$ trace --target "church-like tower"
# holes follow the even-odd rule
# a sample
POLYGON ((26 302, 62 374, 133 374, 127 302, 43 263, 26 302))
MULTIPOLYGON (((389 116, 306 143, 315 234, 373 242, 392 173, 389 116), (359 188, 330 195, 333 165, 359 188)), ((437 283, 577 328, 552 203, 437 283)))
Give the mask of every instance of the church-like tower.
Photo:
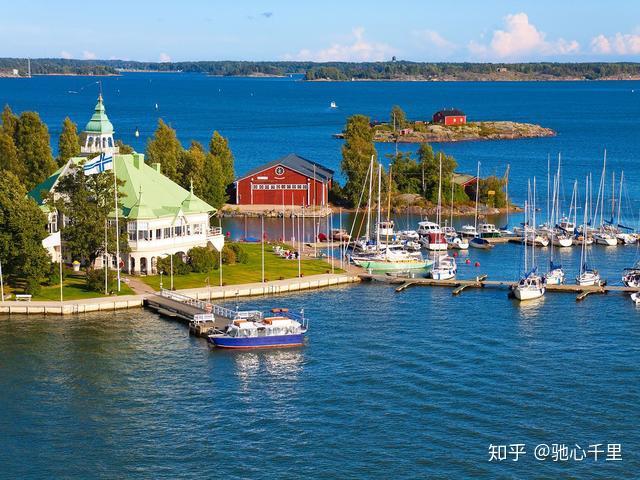
POLYGON ((83 131, 84 140, 81 149, 81 153, 88 154, 99 153, 103 152, 107 154, 111 154, 118 153, 119 149, 115 144, 113 136, 114 131, 113 126, 106 114, 101 93, 98 98, 98 103, 96 104, 94 113, 83 131))

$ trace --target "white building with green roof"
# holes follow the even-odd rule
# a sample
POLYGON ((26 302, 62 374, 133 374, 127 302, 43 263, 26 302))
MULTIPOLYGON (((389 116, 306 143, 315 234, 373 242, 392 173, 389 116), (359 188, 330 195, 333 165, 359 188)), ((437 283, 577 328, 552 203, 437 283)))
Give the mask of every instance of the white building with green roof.
MULTIPOLYGON (((113 140, 113 126, 107 117, 101 95, 93 115, 81 135, 82 142, 81 155, 70 159, 67 163, 29 193, 49 216, 49 236, 43 243, 54 259, 59 256, 60 246, 59 220, 57 214, 46 205, 47 193, 54 192, 59 178, 100 153, 112 154, 115 174, 123 184, 119 188, 120 229, 128 233, 130 253, 121 256, 121 265, 124 270, 133 273, 151 274, 156 272, 157 259, 174 253, 185 254, 193 247, 211 245, 220 250, 225 242, 220 228, 210 228, 210 218, 217 210, 199 198, 194 193, 183 188, 162 174, 159 164, 147 165, 142 154, 120 154, 113 140)), ((112 267, 116 266, 115 254, 111 256, 112 267)))

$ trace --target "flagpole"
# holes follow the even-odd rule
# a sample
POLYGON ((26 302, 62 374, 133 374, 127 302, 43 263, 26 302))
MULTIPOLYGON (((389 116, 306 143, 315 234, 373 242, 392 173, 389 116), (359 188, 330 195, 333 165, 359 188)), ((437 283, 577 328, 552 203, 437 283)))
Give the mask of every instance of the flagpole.
POLYGON ((116 241, 116 253, 117 275, 117 292, 119 293, 121 289, 121 278, 119 238, 119 223, 118 216, 119 218, 118 201, 118 192, 116 171, 116 167, 115 154, 113 154, 113 161, 112 159, 113 166, 114 188, 115 214, 115 219, 116 241))
POLYGON ((108 232, 108 223, 107 218, 105 218, 104 229, 104 233, 105 249, 103 259, 104 263, 105 277, 105 295, 108 295, 108 236, 107 238, 108 232))
POLYGON ((2 264, 0 260, 0 300, 3 304, 5 300, 4 295, 3 272, 2 274, 2 264))

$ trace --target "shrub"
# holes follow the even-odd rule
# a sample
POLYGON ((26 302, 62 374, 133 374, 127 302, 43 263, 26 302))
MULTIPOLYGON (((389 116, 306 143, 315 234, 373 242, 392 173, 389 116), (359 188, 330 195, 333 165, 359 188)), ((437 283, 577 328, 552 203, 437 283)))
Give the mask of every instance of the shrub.
POLYGON ((218 267, 218 258, 213 250, 207 247, 195 247, 188 251, 190 267, 193 272, 201 273, 210 271, 218 267))
MULTIPOLYGON (((228 246, 235 254, 235 262, 244 264, 248 263, 249 257, 248 253, 246 252, 240 244, 236 243, 229 243, 228 246)), ((224 256, 223 259, 224 262, 224 256)))
MULTIPOLYGON (((91 291, 103 293, 105 286, 105 274, 104 269, 90 269, 86 275, 86 288, 91 291)), ((109 269, 107 279, 107 288, 110 293, 117 289, 117 276, 115 271, 109 269)))
MULTIPOLYGON (((192 268, 190 264, 186 263, 182 255, 178 254, 173 254, 173 271, 174 275, 182 275, 187 274, 191 272, 192 268)), ((166 275, 171 273, 171 255, 163 258, 158 258, 157 263, 157 272, 163 271, 166 275)))
POLYGON ((223 264, 232 265, 236 263, 237 258, 236 256, 236 252, 229 245, 225 245, 222 251, 222 260, 223 264))

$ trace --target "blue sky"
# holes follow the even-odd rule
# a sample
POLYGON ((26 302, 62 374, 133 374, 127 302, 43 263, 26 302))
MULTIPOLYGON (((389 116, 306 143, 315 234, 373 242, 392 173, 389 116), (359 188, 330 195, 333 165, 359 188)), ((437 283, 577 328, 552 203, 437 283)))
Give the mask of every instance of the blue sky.
POLYGON ((418 61, 592 61, 640 61, 640 1, 566 0, 509 1, 487 0, 432 1, 428 0, 382 2, 368 1, 244 1, 228 2, 193 0, 174 1, 118 0, 96 3, 68 0, 61 2, 32 0, 4 3, 0 20, 0 57, 21 57, 114 58, 151 61, 210 60, 314 60, 375 61, 396 58, 418 61))

